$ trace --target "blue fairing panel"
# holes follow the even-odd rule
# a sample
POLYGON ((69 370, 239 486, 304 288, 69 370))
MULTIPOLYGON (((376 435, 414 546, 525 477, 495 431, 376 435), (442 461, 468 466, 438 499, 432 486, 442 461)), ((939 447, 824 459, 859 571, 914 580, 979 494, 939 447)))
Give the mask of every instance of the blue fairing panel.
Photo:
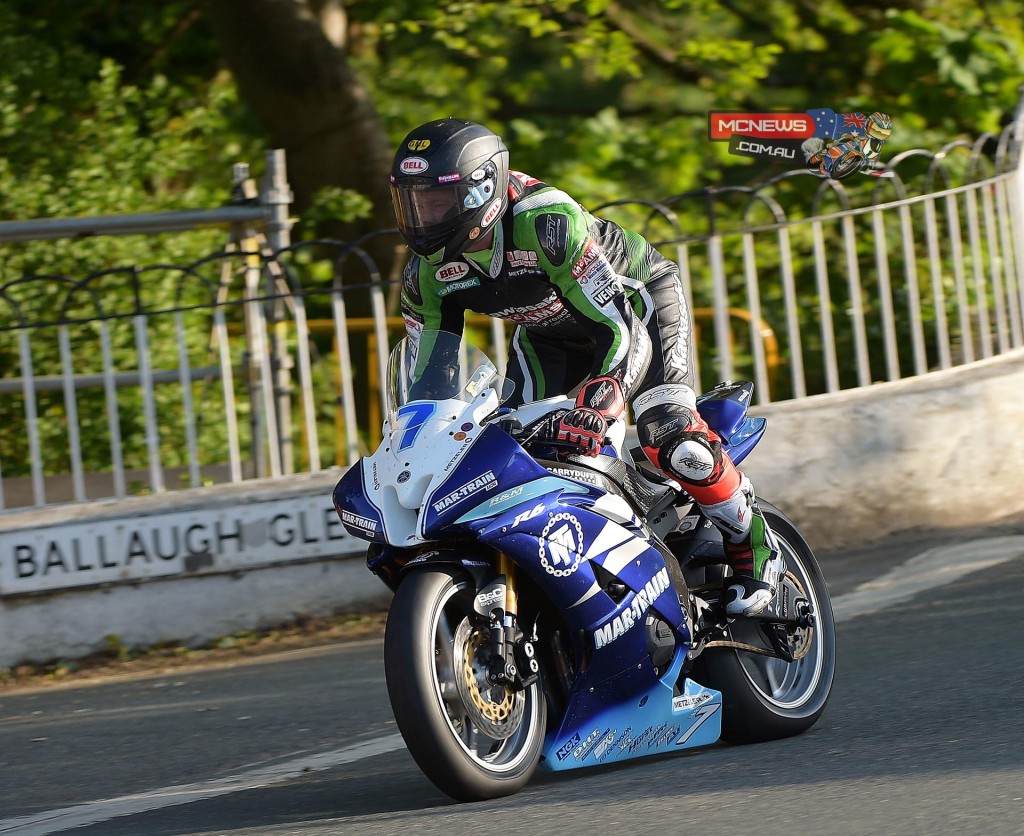
POLYGON ((383 520, 380 512, 367 497, 364 487, 363 476, 363 460, 360 460, 345 473, 337 484, 333 492, 334 505, 347 531, 357 537, 375 542, 386 543, 386 538, 383 520))
POLYGON ((487 426, 482 429, 481 436, 460 462, 429 498, 425 508, 426 519, 423 530, 427 539, 438 537, 446 530, 450 531, 453 524, 468 511, 506 493, 509 489, 551 474, 524 453, 521 447, 502 430, 494 426, 487 426))
POLYGON ((763 418, 747 418, 730 437, 723 437, 723 447, 728 453, 734 463, 739 463, 751 452, 764 434, 767 421, 763 418))
POLYGON ((590 662, 574 684, 574 689, 598 684, 650 658, 644 625, 648 614, 656 614, 674 630, 680 647, 688 647, 691 637, 679 597, 662 553, 630 527, 613 521, 580 504, 586 497, 560 492, 523 505, 523 510, 494 519, 476 531, 479 540, 510 556, 520 569, 529 575, 561 614, 568 627, 576 652, 590 655, 590 662), (602 586, 597 574, 598 568, 621 581, 624 590, 613 599, 602 586))
POLYGON ((564 714, 561 726, 547 736, 542 755, 541 767, 550 771, 560 771, 619 762, 651 754, 666 753, 715 743, 721 734, 722 697, 720 692, 705 687, 689 679, 684 680, 681 694, 673 696, 673 685, 680 672, 684 653, 679 653, 669 670, 660 680, 655 679, 649 665, 625 671, 592 690, 575 691, 564 714))

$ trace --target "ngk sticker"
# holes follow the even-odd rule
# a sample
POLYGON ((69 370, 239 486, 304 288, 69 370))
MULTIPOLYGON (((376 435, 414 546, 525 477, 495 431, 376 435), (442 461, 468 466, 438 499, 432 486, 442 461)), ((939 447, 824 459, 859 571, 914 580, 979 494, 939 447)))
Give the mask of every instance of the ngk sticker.
POLYGON ((500 199, 495 200, 488 209, 481 222, 481 227, 487 227, 497 218, 503 201, 500 199))
POLYGON ((420 157, 409 157, 402 161, 400 165, 400 171, 404 174, 418 174, 424 172, 428 169, 428 162, 424 159, 420 157))
POLYGON ((458 262, 451 262, 443 265, 436 271, 435 275, 436 281, 445 282, 456 281, 466 276, 469 272, 469 267, 467 264, 458 262))

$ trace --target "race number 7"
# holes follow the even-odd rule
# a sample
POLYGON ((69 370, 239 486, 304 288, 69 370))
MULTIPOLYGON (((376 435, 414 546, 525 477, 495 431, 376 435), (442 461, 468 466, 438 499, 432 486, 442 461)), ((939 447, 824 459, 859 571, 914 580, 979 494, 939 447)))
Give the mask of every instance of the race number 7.
POLYGON ((431 402, 416 401, 404 405, 398 410, 396 431, 401 433, 397 449, 401 451, 412 446, 426 421, 433 415, 436 409, 436 404, 431 402))

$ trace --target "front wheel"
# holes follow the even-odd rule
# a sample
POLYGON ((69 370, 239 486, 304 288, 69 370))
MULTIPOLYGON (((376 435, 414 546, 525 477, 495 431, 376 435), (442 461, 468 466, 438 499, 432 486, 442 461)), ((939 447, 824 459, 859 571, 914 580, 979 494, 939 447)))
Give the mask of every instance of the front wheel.
MULTIPOLYGON (((814 617, 813 625, 796 631, 792 642, 793 662, 738 649, 710 648, 701 656, 708 685, 723 693, 722 740, 734 743, 749 743, 781 738, 801 733, 811 727, 821 715, 829 698, 835 673, 836 655, 835 623, 828 592, 816 559, 801 534, 783 513, 769 503, 759 499, 759 504, 786 562, 787 570, 772 608, 781 600, 793 602, 802 597, 810 603, 814 617)), ((729 625, 730 640, 753 645, 764 644, 759 638, 757 623, 751 620, 737 619, 729 625)))
POLYGON ((545 733, 546 705, 539 680, 523 691, 490 684, 486 678, 489 649, 487 628, 473 612, 474 585, 458 571, 441 567, 416 571, 402 581, 391 604, 385 632, 384 653, 387 688, 398 727, 410 751, 422 771, 440 790, 460 801, 483 800, 513 794, 528 783, 539 761, 545 733))

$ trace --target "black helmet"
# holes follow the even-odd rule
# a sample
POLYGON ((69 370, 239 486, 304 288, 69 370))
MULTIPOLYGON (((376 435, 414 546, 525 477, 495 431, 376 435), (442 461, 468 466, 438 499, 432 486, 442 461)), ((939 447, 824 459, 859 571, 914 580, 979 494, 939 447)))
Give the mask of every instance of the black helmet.
POLYGON ((503 214, 508 205, 508 151, 500 137, 481 125, 461 119, 447 118, 422 125, 408 134, 395 155, 391 175, 391 191, 400 233, 412 251, 434 265, 457 257, 469 242, 488 232, 503 214))

